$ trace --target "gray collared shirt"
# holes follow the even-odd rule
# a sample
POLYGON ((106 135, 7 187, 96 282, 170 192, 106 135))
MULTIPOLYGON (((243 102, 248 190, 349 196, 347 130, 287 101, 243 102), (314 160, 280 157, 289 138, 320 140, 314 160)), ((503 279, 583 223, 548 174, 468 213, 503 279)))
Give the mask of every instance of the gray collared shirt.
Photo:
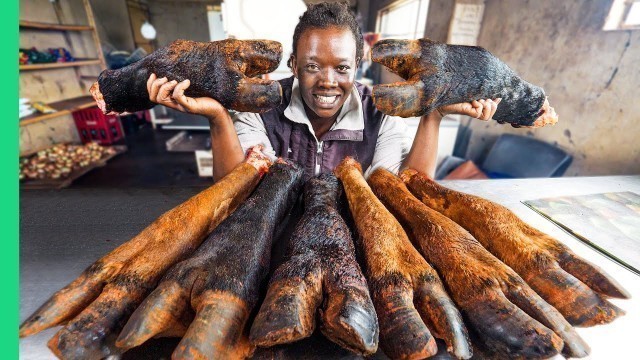
MULTIPOLYGON (((406 124, 402 118, 384 115, 382 121, 371 166, 365 172, 366 177, 379 166, 397 174, 403 161, 408 154, 413 140, 406 124)), ((235 128, 244 152, 254 145, 263 144, 265 153, 275 159, 275 152, 268 138, 266 129, 260 115, 255 113, 239 112, 232 116, 235 128)), ((358 92, 355 85, 330 130, 364 130, 364 116, 358 92)), ((298 80, 294 79, 290 103, 283 113, 291 121, 306 125, 313 136, 318 141, 312 126, 305 112, 299 88, 298 80)))

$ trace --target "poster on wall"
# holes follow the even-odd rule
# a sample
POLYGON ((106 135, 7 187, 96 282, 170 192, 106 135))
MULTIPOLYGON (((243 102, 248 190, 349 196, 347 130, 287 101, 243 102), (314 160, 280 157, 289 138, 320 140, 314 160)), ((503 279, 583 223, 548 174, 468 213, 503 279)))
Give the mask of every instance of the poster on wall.
POLYGON ((481 26, 485 6, 483 1, 456 1, 448 35, 447 44, 476 46, 481 26))

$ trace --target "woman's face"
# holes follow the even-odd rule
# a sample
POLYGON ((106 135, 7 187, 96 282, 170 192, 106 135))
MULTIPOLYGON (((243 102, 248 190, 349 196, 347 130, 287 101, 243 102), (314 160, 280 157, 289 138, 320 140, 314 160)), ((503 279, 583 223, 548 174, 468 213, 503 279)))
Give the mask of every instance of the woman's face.
POLYGON ((350 93, 353 86, 357 66, 356 61, 356 42, 349 28, 330 27, 322 29, 308 29, 303 32, 298 41, 296 55, 292 55, 292 68, 294 75, 298 78, 302 98, 308 109, 320 118, 332 118, 338 113, 350 93))

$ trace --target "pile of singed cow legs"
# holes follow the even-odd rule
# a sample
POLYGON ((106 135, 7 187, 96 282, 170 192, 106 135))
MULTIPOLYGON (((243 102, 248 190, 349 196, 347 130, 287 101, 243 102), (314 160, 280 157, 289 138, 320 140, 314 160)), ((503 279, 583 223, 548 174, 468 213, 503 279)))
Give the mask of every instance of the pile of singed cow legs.
POLYGON ((570 357, 583 357, 589 352, 587 347, 560 313, 542 299, 510 268, 498 260, 486 250, 465 230, 453 221, 428 207, 412 196, 400 179, 381 168, 372 174, 369 181, 374 192, 404 225, 421 254, 438 270, 457 305, 486 344, 505 354, 516 357, 547 357, 561 350, 570 357))
POLYGON ((450 190, 414 170, 406 170, 401 175, 411 192, 429 207, 441 213, 457 223, 468 231, 490 252, 520 275, 537 293, 560 312, 574 326, 591 326, 610 322, 625 312, 607 301, 605 297, 628 298, 628 293, 614 280, 597 267, 580 258, 564 245, 553 238, 528 225, 505 207, 482 198, 450 190))
POLYGON ((276 225, 280 223, 296 199, 302 180, 302 169, 288 162, 280 161, 274 164, 252 195, 224 222, 214 230, 199 248, 187 259, 173 266, 163 278, 158 286, 135 311, 120 334, 116 344, 120 348, 127 349, 138 345, 150 338, 169 330, 185 329, 182 340, 172 355, 176 358, 207 358, 214 359, 247 357, 252 351, 246 338, 245 329, 250 313, 258 302, 260 285, 268 271, 272 241, 276 225), (195 311, 195 318, 184 326, 176 326, 190 311, 195 311))
POLYGON ((379 341, 382 351, 391 359, 422 359, 437 354, 436 338, 443 340, 450 355, 463 359, 471 358, 478 349, 492 357, 539 359, 560 353, 569 357, 585 357, 590 350, 572 327, 608 323, 624 312, 607 301, 606 297, 628 298, 626 291, 598 268, 581 259, 556 240, 528 226, 507 209, 490 201, 446 189, 415 170, 405 170, 399 177, 379 168, 365 181, 359 163, 348 157, 335 170, 336 176, 325 174, 309 180, 304 188, 304 211, 290 238, 284 260, 275 267, 264 296, 262 286, 269 272, 271 250, 277 230, 299 197, 303 176, 301 168, 280 159, 273 164, 255 148, 245 162, 216 184, 168 212, 132 239, 94 263, 77 279, 57 293, 20 326, 20 336, 28 336, 54 325, 65 325, 48 343, 53 352, 62 359, 99 359, 126 351, 156 337, 181 337, 171 356, 175 359, 277 359, 352 358, 376 353, 379 341), (358 237, 355 245, 349 228, 341 216, 341 194, 343 188, 358 237), (363 273, 356 258, 356 247, 362 257, 363 273))
POLYGON ((419 359, 434 355, 437 351, 436 343, 429 328, 440 338, 445 339, 449 351, 461 358, 469 358, 471 353, 466 330, 459 312, 447 294, 436 272, 417 251, 412 245, 401 226, 371 191, 364 178, 359 163, 348 157, 335 170, 337 176, 343 183, 351 211, 361 238, 370 289, 380 324, 381 347, 389 357, 419 359))
POLYGON ((399 178, 383 169, 375 170, 366 183, 359 164, 348 157, 335 170, 344 185, 353 217, 361 237, 371 294, 375 304, 381 327, 381 348, 392 358, 423 358, 434 354, 426 336, 429 330, 447 343, 447 350, 458 358, 471 358, 471 349, 481 349, 485 355, 501 358, 547 358, 559 353, 569 357, 585 357, 590 349, 570 325, 589 326, 610 322, 625 312, 606 300, 607 297, 628 298, 627 292, 600 269, 578 257, 563 244, 527 225, 506 208, 484 199, 446 189, 415 170, 405 170, 399 178), (420 274, 430 274, 431 291, 425 294, 422 284, 426 276, 420 274), (478 342, 471 346, 467 333, 478 342), (433 291, 444 286, 446 291, 433 291), (416 257, 417 251, 426 261, 416 257))
POLYGON ((21 325, 19 333, 22 338, 60 324, 65 326, 49 341, 49 347, 59 358, 74 359, 102 358, 122 351, 113 345, 114 338, 132 313, 154 287, 158 281, 173 264, 188 257, 201 243, 207 235, 235 210, 247 197, 259 182, 262 175, 268 170, 270 162, 257 148, 249 153, 246 161, 235 168, 232 172, 212 186, 162 215, 139 234, 94 263, 70 284, 55 294, 21 325))
POLYGON ((279 160, 269 167, 269 160, 255 151, 249 153, 248 160, 213 186, 163 215, 140 234, 99 260, 74 281, 56 294, 20 326, 20 336, 27 336, 59 324, 66 325, 49 341, 49 347, 59 357, 65 359, 98 359, 119 354, 154 337, 182 337, 171 357, 182 359, 241 359, 250 356, 257 345, 274 346, 273 350, 258 351, 257 357, 297 356, 311 344, 320 344, 317 336, 281 351, 274 345, 290 343, 311 336, 315 328, 316 313, 320 313, 320 331, 335 344, 327 347, 328 356, 347 353, 367 355, 376 352, 378 345, 378 323, 366 281, 356 260, 350 230, 340 216, 338 204, 341 188, 335 176, 328 174, 308 181, 305 192, 305 211, 293 234, 285 263, 276 269, 266 298, 254 322, 249 320, 259 304, 261 285, 268 275, 273 238, 300 193, 304 171, 291 162, 279 160))
POLYGON ((321 331, 327 338, 349 350, 366 355, 374 353, 378 345, 378 327, 376 314, 369 293, 366 281, 355 258, 355 251, 349 229, 339 213, 338 204, 340 193, 339 181, 332 174, 324 174, 307 182, 304 195, 305 211, 291 238, 286 261, 279 266, 271 278, 268 292, 252 327, 250 336, 253 343, 263 347, 294 342, 311 335, 315 327, 317 309, 321 308, 321 331))

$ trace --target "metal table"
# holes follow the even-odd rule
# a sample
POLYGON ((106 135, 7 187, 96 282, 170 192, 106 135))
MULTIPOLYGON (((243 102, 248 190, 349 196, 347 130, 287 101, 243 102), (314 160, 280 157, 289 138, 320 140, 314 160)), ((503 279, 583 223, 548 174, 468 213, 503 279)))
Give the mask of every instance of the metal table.
MULTIPOLYGON (((98 258, 135 235, 162 213, 199 192, 203 188, 156 188, 152 189, 67 189, 59 191, 30 191, 21 193, 20 216, 20 316, 21 322, 56 291, 66 285, 98 258)), ((636 354, 637 328, 640 323, 640 278, 582 243, 524 205, 521 201, 546 197, 580 195, 606 192, 631 191, 640 194, 640 176, 614 176, 604 177, 498 180, 446 181, 442 184, 454 189, 478 195, 505 205, 531 225, 553 236, 570 247, 579 255, 601 267, 619 281, 632 295, 632 300, 611 300, 628 313, 608 325, 577 329, 592 349, 591 359, 615 359, 634 358, 636 354)), ((59 328, 53 328, 20 341, 20 358, 24 360, 55 359, 45 343, 59 328)))

